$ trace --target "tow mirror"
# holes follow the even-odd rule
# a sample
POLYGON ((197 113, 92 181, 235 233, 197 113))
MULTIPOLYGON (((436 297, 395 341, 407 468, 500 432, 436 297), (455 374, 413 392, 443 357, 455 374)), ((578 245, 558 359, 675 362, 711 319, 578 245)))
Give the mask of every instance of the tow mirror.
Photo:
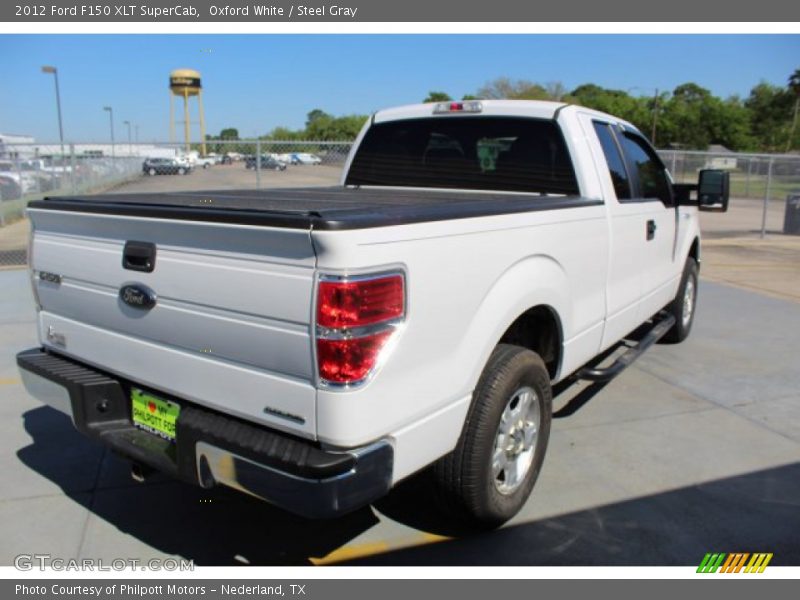
POLYGON ((707 169, 699 171, 697 196, 699 211, 727 212, 729 199, 729 189, 730 175, 728 171, 707 169))

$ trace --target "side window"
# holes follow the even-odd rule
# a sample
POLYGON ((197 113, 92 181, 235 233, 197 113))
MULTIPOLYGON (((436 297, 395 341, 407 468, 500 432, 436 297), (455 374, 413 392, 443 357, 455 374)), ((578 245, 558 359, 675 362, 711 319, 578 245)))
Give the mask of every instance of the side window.
POLYGON ((631 167, 635 170, 638 177, 641 198, 656 198, 662 201, 666 206, 673 206, 673 201, 668 177, 664 165, 651 149, 648 144, 635 135, 626 133, 620 136, 620 143, 631 167))
POLYGON ((595 121, 593 125, 599 140, 606 160, 617 198, 621 200, 632 198, 630 182, 624 161, 609 125, 605 123, 595 121))

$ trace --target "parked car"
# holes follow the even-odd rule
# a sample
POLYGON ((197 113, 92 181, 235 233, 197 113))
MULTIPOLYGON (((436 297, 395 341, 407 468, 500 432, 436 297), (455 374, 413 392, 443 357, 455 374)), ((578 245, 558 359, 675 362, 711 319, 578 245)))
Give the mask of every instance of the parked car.
POLYGON ((188 174, 191 170, 191 166, 174 158, 147 158, 143 164, 143 172, 151 176, 169 174, 176 174, 183 175, 188 174))
POLYGON ((321 164, 322 160, 317 156, 313 154, 307 153, 295 153, 291 155, 291 164, 296 165, 317 165, 321 164))
POLYGON ((695 317, 700 255, 699 210, 727 210, 729 173, 703 170, 696 185, 676 185, 645 136, 625 120, 580 106, 551 102, 488 100, 415 105, 377 112, 359 136, 340 186, 326 188, 266 189, 203 193, 203 203, 181 194, 138 194, 44 199, 29 204, 39 345, 16 358, 28 392, 66 413, 81 432, 131 458, 135 479, 155 468, 206 488, 224 484, 305 516, 329 517, 370 504, 413 473, 431 467, 432 495, 451 515, 480 528, 499 525, 517 513, 529 497, 545 457, 551 425, 553 385, 570 380, 609 381, 657 341, 682 342, 690 333, 695 317), (597 357, 625 351, 608 367, 597 367, 597 357), (633 330, 642 332, 637 342, 625 338, 633 330))
POLYGON ((214 165, 220 163, 216 156, 208 156, 204 157, 196 157, 194 165, 199 168, 207 169, 214 165))
MULTIPOLYGON (((282 171, 287 168, 287 164, 269 155, 262 155, 260 162, 260 169, 270 169, 278 171, 282 171)), ((255 156, 248 156, 245 160, 245 167, 248 169, 257 169, 258 164, 255 156)))
MULTIPOLYGON (((25 166, 21 163, 10 161, 0 161, 0 174, 4 179, 12 181, 19 190, 21 195, 42 192, 51 189, 51 177, 38 173, 32 170, 29 165, 25 166)), ((6 193, 13 193, 13 187, 6 183, 6 193)), ((7 200, 10 196, 4 196, 7 200)))
POLYGON ((19 198, 21 195, 21 188, 17 179, 5 173, 0 172, 0 200, 7 200, 19 198))

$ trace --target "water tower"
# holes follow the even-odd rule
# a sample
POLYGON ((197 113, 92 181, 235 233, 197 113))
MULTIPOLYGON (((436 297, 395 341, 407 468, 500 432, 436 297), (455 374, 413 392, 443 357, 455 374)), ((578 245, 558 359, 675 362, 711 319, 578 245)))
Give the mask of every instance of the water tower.
POLYGON ((190 152, 190 121, 189 100, 192 96, 196 96, 198 100, 202 155, 206 155, 206 150, 204 113, 202 99, 202 90, 200 72, 190 69, 175 69, 170 74, 170 142, 176 142, 174 97, 183 97, 184 107, 184 127, 186 152, 190 152))

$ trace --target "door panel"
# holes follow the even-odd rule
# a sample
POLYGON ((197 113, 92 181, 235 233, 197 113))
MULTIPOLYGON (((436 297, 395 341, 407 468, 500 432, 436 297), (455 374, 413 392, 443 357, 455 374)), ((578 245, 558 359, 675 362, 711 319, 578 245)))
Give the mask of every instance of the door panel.
POLYGON ((672 298, 672 283, 676 275, 675 261, 676 225, 677 214, 669 177, 663 164, 647 141, 637 134, 629 131, 618 131, 617 135, 635 190, 635 197, 630 200, 642 206, 642 221, 640 233, 645 241, 642 251, 642 285, 641 320, 647 319, 666 305, 672 298))
POLYGON ((601 344, 602 349, 607 348, 639 325, 640 319, 639 307, 643 289, 642 275, 644 262, 643 253, 645 241, 643 209, 642 204, 626 202, 633 195, 630 178, 609 124, 586 114, 580 115, 581 125, 586 135, 606 202, 610 243, 608 273, 606 292, 606 321, 601 344))

